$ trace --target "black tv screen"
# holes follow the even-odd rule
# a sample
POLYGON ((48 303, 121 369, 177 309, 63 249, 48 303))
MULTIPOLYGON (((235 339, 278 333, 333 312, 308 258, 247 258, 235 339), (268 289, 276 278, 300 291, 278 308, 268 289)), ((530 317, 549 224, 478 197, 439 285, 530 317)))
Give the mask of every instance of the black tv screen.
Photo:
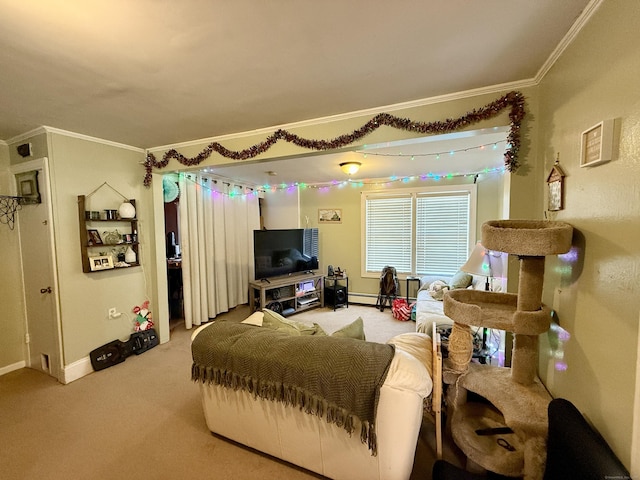
POLYGON ((289 229, 267 230, 254 230, 254 254, 255 276, 257 280, 311 271, 319 268, 318 259, 318 228, 310 229, 289 229))

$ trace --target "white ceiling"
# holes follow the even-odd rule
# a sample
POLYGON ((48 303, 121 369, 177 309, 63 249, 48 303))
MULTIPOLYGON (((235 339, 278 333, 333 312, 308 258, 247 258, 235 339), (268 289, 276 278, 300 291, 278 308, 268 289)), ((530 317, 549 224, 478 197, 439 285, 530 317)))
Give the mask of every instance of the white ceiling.
POLYGON ((331 0, 323 1, 263 0, 134 0, 0 0, 0 140, 8 141, 43 125, 142 148, 149 148, 265 128, 505 84, 535 80, 554 57, 554 52, 599 0, 393 0, 331 0))

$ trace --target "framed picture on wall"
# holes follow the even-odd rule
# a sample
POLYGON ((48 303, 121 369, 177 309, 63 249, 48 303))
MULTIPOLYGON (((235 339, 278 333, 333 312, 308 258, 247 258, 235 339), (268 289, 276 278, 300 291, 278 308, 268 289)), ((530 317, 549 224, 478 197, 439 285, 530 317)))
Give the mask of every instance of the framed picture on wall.
POLYGON ((38 179, 37 180, 38 171, 32 171, 21 173, 15 175, 17 187, 17 193, 20 198, 20 204, 37 204, 41 203, 41 197, 39 192, 38 179))
POLYGON ((319 213, 318 220, 320 224, 337 223, 342 223, 342 209, 319 209, 319 213))

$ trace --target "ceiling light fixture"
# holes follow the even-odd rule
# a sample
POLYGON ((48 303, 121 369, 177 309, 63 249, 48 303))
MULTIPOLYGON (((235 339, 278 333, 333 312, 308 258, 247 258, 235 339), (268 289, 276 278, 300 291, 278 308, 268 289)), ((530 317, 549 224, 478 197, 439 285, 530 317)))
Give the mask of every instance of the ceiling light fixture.
POLYGON ((354 174, 359 170, 361 166, 361 162, 343 162, 345 163, 340 163, 339 165, 343 172, 349 175, 353 175, 354 174))

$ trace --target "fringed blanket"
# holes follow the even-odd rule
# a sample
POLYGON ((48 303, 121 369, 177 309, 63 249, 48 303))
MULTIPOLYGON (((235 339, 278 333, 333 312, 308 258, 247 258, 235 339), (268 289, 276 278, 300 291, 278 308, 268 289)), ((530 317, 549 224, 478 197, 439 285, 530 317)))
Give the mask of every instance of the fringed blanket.
POLYGON ((393 345, 369 342, 347 338, 338 338, 327 336, 292 336, 266 328, 228 322, 217 322, 202 330, 192 342, 192 380, 248 391, 257 397, 299 407, 307 413, 316 415, 345 429, 350 434, 354 431, 356 418, 360 420, 362 426, 360 436, 363 443, 367 444, 373 455, 377 455, 377 443, 375 429, 375 421, 380 388, 384 382, 394 353, 393 345))

